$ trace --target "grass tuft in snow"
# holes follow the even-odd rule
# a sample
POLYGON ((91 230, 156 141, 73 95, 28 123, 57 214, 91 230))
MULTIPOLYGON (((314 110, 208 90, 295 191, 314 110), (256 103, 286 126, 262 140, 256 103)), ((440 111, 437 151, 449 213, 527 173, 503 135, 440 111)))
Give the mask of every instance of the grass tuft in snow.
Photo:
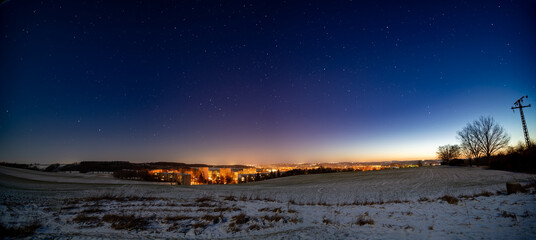
POLYGON ((506 211, 503 211, 501 215, 501 216, 505 218, 509 218, 516 219, 517 217, 518 216, 514 213, 510 213, 506 211))
POLYGON ((112 228, 118 230, 142 230, 146 229, 146 228, 149 223, 148 219, 146 218, 141 217, 137 217, 133 215, 121 215, 111 214, 107 214, 102 217, 102 221, 110 223, 112 228))
POLYGON ((301 222, 301 218, 300 220, 299 218, 295 216, 295 217, 290 218, 288 221, 295 224, 299 222, 301 222))
POLYGON ((263 211, 267 212, 282 213, 282 209, 281 207, 277 208, 273 208, 265 207, 266 208, 262 208, 257 211, 261 212, 265 212, 263 211))
POLYGON ((196 229, 200 228, 204 228, 208 226, 209 225, 205 222, 200 222, 192 224, 192 227, 196 229))
POLYGON ((373 225, 375 224, 374 220, 370 217, 369 218, 368 212, 364 214, 359 216, 358 217, 355 223, 356 224, 360 226, 367 225, 373 225))
POLYGON ((243 213, 241 213, 241 214, 233 216, 231 219, 235 224, 244 224, 248 222, 250 218, 247 215, 243 213))
POLYGON ((417 200, 420 202, 429 202, 430 200, 426 197, 422 197, 417 200))
POLYGON ((453 196, 447 195, 443 195, 445 196, 438 198, 441 200, 445 201, 450 204, 457 204, 459 201, 459 199, 453 196))
POLYGON ((259 225, 255 224, 251 225, 248 227, 248 229, 253 231, 254 230, 260 230, 261 228, 259 225))
POLYGON ((205 196, 203 197, 197 198, 195 201, 195 202, 200 203, 207 202, 211 202, 215 200, 211 197, 209 196, 205 196))
POLYGON ((226 196, 225 195, 224 200, 229 201, 237 201, 236 197, 232 195, 228 195, 230 196, 226 196))
POLYGON ((74 217, 72 221, 76 223, 92 224, 96 224, 100 223, 100 218, 95 216, 88 216, 88 215, 84 213, 79 213, 75 218, 74 217))
POLYGON ((485 192, 482 192, 478 194, 474 195, 474 197, 480 197, 482 196, 487 197, 494 196, 495 194, 491 192, 487 191, 483 191, 485 192))
POLYGON ((274 215, 265 215, 261 217, 261 219, 269 222, 277 222, 281 220, 284 220, 284 217, 280 215, 276 214, 274 215))
POLYGON ((155 200, 158 198, 152 197, 145 197, 133 195, 129 196, 130 195, 119 195, 121 194, 116 195, 109 193, 105 194, 103 194, 99 196, 92 196, 81 199, 83 201, 89 202, 110 201, 122 202, 137 201, 150 201, 155 200))
POLYGON ((213 215, 207 214, 201 217, 201 219, 205 221, 214 223, 214 224, 218 223, 223 219, 223 215, 221 213, 218 217, 218 215, 213 215))
POLYGON ((194 217, 185 215, 178 215, 174 216, 168 216, 163 219, 168 222, 179 221, 194 219, 194 217))
POLYGON ((241 214, 234 216, 231 218, 231 222, 229 225, 229 231, 232 232, 237 232, 241 230, 240 225, 247 223, 250 219, 246 214, 242 213, 241 214))
POLYGON ((237 207, 218 207, 213 209, 214 212, 225 212, 236 211, 240 211, 241 209, 237 207))
POLYGON ((201 202, 199 203, 195 206, 200 207, 206 207, 211 208, 216 207, 216 205, 208 203, 209 202, 201 202))

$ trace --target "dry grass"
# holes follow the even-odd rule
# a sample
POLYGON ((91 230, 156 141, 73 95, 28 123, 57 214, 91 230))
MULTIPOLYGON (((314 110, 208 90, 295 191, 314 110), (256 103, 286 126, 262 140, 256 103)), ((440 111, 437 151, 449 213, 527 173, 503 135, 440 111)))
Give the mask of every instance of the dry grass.
MULTIPOLYGON (((341 203, 336 205, 341 206, 346 206, 350 205, 361 206, 366 206, 379 205, 390 204, 397 203, 395 204, 404 203, 411 203, 411 201, 407 200, 401 200, 383 201, 384 200, 376 201, 361 201, 355 200, 354 202, 350 203, 341 203)), ((318 203, 318 205, 331 206, 331 204, 326 204, 318 203)))
POLYGON ((203 197, 198 198, 194 201, 198 203, 205 202, 211 202, 215 200, 213 198, 208 196, 205 196, 203 197))
POLYGON ((71 206, 67 206, 61 207, 61 210, 67 210, 78 209, 79 207, 78 206, 70 205, 71 206))
POLYGON ((455 197, 448 195, 443 195, 445 196, 438 198, 441 200, 445 201, 450 204, 457 204, 459 201, 459 199, 455 197))
POLYGON ((457 197, 460 198, 475 200, 476 197, 488 197, 496 195, 496 194, 493 193, 488 191, 484 191, 482 192, 477 194, 469 195, 461 195, 457 197))
POLYGON ((281 207, 277 208, 273 208, 265 207, 267 208, 262 208, 257 211, 261 212, 265 212, 263 211, 267 212, 282 213, 282 209, 281 207))
POLYGON ((261 219, 269 222, 277 222, 283 219, 284 221, 284 217, 277 214, 273 215, 265 215, 261 217, 261 219))
POLYGON ((416 229, 412 226, 407 225, 407 226, 404 227, 404 230, 413 231, 416 229))
POLYGON ((299 222, 302 222, 300 221, 302 220, 297 217, 293 217, 288 220, 288 221, 295 224, 299 222))
POLYGON ((248 227, 248 229, 253 231, 254 230, 260 230, 261 228, 259 225, 255 224, 251 225, 248 227))
POLYGON ((87 208, 89 209, 85 209, 81 212, 84 213, 89 213, 87 214, 96 213, 100 213, 105 211, 99 208, 87 208))
POLYGON ((180 225, 179 224, 175 222, 176 223, 174 223, 169 227, 168 228, 166 231, 171 232, 171 231, 175 231, 179 229, 180 229, 180 225))
POLYGON ((237 232, 241 230, 241 228, 234 223, 233 222, 229 224, 229 232, 237 232))
POLYGON ((502 217, 507 218, 511 218, 516 219, 517 217, 518 216, 514 213, 510 213, 506 211, 503 211, 501 215, 502 217))
POLYGON ((80 199, 82 201, 90 202, 109 201, 123 202, 136 201, 150 201, 155 200, 158 198, 152 197, 148 197, 134 196, 136 195, 130 196, 122 196, 110 194, 102 194, 104 195, 97 196, 93 196, 80 199))
POLYGON ((133 215, 121 215, 111 214, 107 214, 102 217, 102 221, 110 223, 112 228, 118 230, 145 230, 149 222, 147 218, 140 217, 137 217, 133 215))
POLYGON ((426 197, 422 197, 417 200, 420 202, 429 202, 430 200, 426 197))
POLYGON ((487 197, 494 196, 495 194, 491 192, 487 191, 485 191, 478 194, 475 194, 474 197, 480 197, 482 196, 487 197))
POLYGON ((216 212, 236 211, 240 211, 241 209, 237 207, 216 207, 218 208, 214 208, 213 211, 216 212))
POLYGON ((205 221, 214 223, 214 224, 218 223, 222 219, 222 215, 220 214, 219 216, 215 215, 212 215, 208 214, 201 217, 201 219, 205 221))
POLYGON ((369 225, 374 225, 375 223, 373 219, 368 216, 368 213, 366 213, 358 217, 358 219, 357 219, 355 224, 360 225, 358 226, 369 225))
POLYGON ((176 221, 180 221, 194 219, 194 217, 185 215, 178 215, 174 216, 168 216, 163 219, 168 222, 176 221))
POLYGON ((224 200, 229 201, 237 201, 236 197, 231 195, 227 196, 226 197, 225 195, 224 200))
POLYGON ((213 204, 211 204, 208 202, 201 202, 199 203, 195 206, 200 207, 208 207, 212 208, 217 206, 213 204))
POLYGON ((100 221, 100 218, 95 216, 89 216, 84 213, 81 213, 77 215, 72 221, 78 223, 88 223, 92 224, 97 223, 100 221))
POLYGON ((240 225, 247 223, 250 219, 246 214, 242 213, 241 214, 233 216, 231 219, 231 223, 229 225, 229 231, 233 232, 237 232, 241 230, 240 225))
POLYGON ((200 228, 204 228, 209 225, 205 222, 200 222, 198 223, 192 224, 192 227, 196 229, 200 228))
POLYGON ((247 214, 242 213, 241 214, 233 216, 231 219, 235 224, 244 224, 248 222, 250 218, 246 215, 247 214))

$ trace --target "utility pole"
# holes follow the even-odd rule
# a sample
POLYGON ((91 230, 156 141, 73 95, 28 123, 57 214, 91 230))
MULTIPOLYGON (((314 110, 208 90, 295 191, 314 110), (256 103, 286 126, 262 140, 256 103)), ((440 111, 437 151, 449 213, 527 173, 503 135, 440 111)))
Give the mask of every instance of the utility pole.
POLYGON ((532 106, 530 104, 528 105, 523 106, 522 104, 523 102, 523 98, 528 98, 528 96, 522 96, 521 98, 517 100, 514 104, 514 105, 515 106, 510 108, 515 112, 515 109, 519 109, 521 117, 523 127, 524 135, 527 147, 530 147, 531 144, 527 127, 523 111, 523 108, 530 107, 532 106))

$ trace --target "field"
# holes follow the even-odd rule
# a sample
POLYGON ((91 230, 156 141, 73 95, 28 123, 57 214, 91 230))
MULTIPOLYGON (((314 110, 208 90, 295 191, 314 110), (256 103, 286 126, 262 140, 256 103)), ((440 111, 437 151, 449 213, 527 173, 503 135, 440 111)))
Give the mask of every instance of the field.
POLYGON ((46 173, 27 170, 0 167, 0 208, 2 231, 9 237, 27 237, 39 239, 106 238, 123 239, 142 238, 165 239, 173 238, 204 239, 210 238, 257 239, 383 239, 387 238, 436 239, 482 238, 489 239, 536 239, 536 189, 530 188, 528 192, 509 195, 505 194, 505 182, 518 181, 524 184, 534 184, 535 179, 533 175, 473 168, 436 167, 296 176, 238 185, 175 186, 146 182, 116 180, 105 174, 46 173))

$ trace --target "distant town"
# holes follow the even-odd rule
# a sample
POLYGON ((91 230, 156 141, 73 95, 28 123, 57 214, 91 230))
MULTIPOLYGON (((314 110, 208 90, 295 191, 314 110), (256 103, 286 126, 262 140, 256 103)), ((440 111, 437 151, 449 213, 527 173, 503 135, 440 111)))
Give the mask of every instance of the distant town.
POLYGON ((46 166, 38 164, 26 164, 0 163, 0 165, 52 172, 104 173, 113 174, 114 177, 119 179, 149 181, 168 183, 174 185, 195 185, 218 184, 238 184, 265 180, 275 178, 300 175, 342 172, 365 171, 375 171, 389 169, 424 167, 441 165, 439 160, 419 160, 417 161, 364 162, 315 163, 287 164, 253 165, 219 165, 191 164, 168 162, 138 163, 133 163, 126 161, 84 161, 79 163, 67 164, 53 164, 46 166))

